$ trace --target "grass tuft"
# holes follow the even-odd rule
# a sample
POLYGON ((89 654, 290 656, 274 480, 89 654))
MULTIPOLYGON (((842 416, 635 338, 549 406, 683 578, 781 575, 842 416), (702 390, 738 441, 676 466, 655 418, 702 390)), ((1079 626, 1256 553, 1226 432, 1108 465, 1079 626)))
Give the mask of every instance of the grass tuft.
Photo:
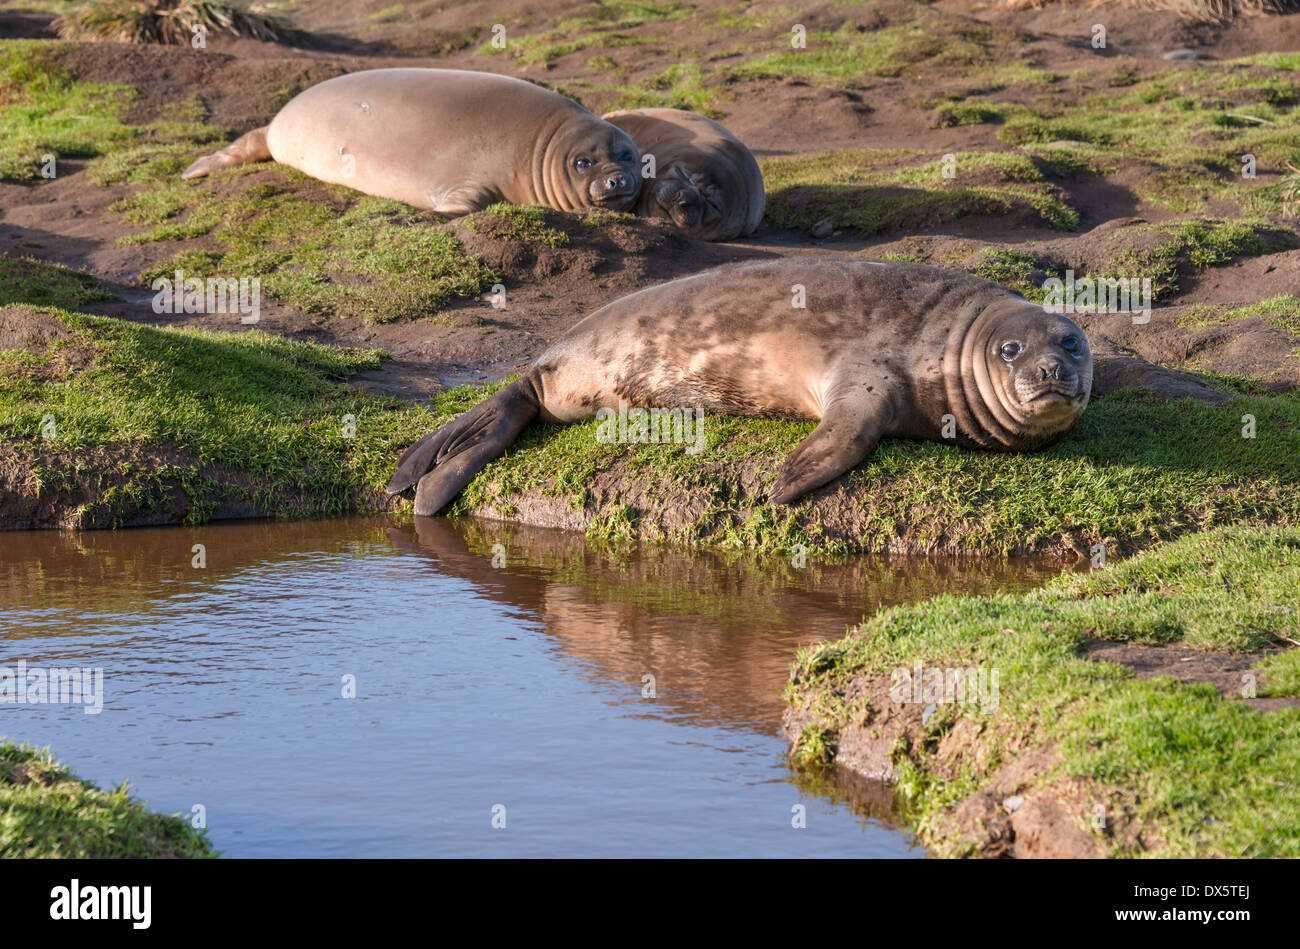
POLYGON ((180 816, 153 813, 131 794, 127 784, 105 791, 73 774, 47 752, 0 739, 0 858, 112 859, 203 858, 217 857, 204 831, 195 829, 180 816))
POLYGON ((283 42, 298 38, 301 34, 286 17, 257 4, 246 7, 217 0, 90 0, 58 18, 55 25, 60 37, 67 40, 192 45, 196 37, 208 32, 219 32, 271 42, 283 42))

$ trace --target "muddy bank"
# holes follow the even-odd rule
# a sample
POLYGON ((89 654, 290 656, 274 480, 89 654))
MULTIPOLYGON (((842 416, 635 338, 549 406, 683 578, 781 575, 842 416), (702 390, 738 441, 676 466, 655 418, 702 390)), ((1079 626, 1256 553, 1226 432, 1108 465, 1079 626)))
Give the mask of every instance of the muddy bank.
MULTIPOLYGON (((257 478, 228 466, 201 461, 195 454, 172 448, 113 443, 79 449, 58 450, 16 445, 0 445, 0 530, 60 529, 89 530, 150 526, 199 524, 212 521, 295 517, 317 517, 322 499, 304 487, 296 497, 278 498, 259 497, 257 478)), ((356 492, 345 513, 376 513, 399 508, 402 502, 377 490, 356 492)))
MULTIPOLYGON (((915 766, 909 755, 914 749, 925 758, 926 776, 932 780, 953 781, 966 769, 988 773, 983 788, 926 816, 929 846, 940 856, 1044 858, 1101 858, 1107 854, 1102 840, 1087 828, 1091 803, 1115 790, 1084 789, 1076 783, 1048 779, 1060 759, 1053 747, 1033 747, 1028 735, 991 735, 978 725, 963 719, 936 739, 927 725, 935 711, 919 703, 901 704, 890 699, 891 676, 855 679, 842 698, 861 710, 860 720, 833 728, 806 708, 787 708, 782 733, 795 751, 814 733, 837 769, 866 780, 897 784, 905 776, 912 780, 915 766)), ((1144 850, 1150 847, 1137 828, 1127 829, 1133 844, 1144 850)))
MULTIPOLYGON (((913 821, 924 822, 928 843, 940 855, 991 858, 1103 858, 1114 848, 1159 856, 1160 831, 1136 817, 1134 796, 1087 776, 1061 776, 1062 758, 1056 745, 1036 743, 1032 729, 987 725, 963 718, 948 726, 930 724, 937 710, 924 702, 899 703, 890 695, 898 680, 888 675, 855 677, 840 699, 858 712, 850 723, 828 722, 800 702, 808 700, 795 682, 795 696, 783 719, 783 735, 795 750, 814 733, 825 746, 832 746, 835 767, 861 779, 890 783, 915 782, 917 768, 922 768, 927 781, 952 783, 951 800, 932 810, 914 808, 913 821), (962 781, 971 774, 983 775, 979 789, 963 795, 962 781)), ((1199 651, 1169 646, 1138 646, 1098 640, 1088 644, 1083 656, 1120 665, 1140 679, 1164 675, 1187 683, 1212 683, 1227 699, 1263 711, 1300 707, 1300 697, 1240 697, 1244 674, 1260 677, 1259 661, 1279 653, 1277 649, 1245 654, 1199 651)))

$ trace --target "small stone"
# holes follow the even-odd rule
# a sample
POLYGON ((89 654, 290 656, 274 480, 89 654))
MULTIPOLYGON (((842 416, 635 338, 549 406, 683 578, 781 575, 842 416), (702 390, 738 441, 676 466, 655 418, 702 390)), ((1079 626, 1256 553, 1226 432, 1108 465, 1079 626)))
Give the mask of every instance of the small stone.
POLYGON ((927 724, 937 709, 937 703, 931 702, 923 711, 922 718, 923 724, 927 724))
POLYGON ((1013 813, 1017 810, 1024 804, 1024 800, 1023 796, 1012 796, 1002 801, 1002 805, 1009 813, 1013 813))
POLYGON ((1165 52, 1161 57, 1166 60, 1201 60, 1209 58, 1207 55, 1199 51, 1187 48, 1179 48, 1165 52))
POLYGON ((817 222, 811 227, 811 235, 815 238, 824 238, 831 235, 834 229, 834 225, 832 220, 828 218, 817 222))

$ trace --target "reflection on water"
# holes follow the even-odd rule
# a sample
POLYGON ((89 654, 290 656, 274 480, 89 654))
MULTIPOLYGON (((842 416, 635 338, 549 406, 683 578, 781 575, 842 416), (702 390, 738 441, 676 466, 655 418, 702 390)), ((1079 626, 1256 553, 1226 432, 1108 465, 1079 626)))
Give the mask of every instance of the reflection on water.
POLYGON ((202 804, 214 843, 231 855, 920 856, 905 833, 889 825, 882 797, 853 791, 854 805, 831 785, 798 779, 784 766, 780 691, 797 647, 834 636, 883 605, 916 600, 940 590, 977 592, 1027 587, 1052 574, 1051 564, 871 558, 794 568, 782 558, 591 547, 579 535, 478 521, 356 519, 308 524, 253 523, 76 534, 0 533, 0 665, 102 667, 105 711, 97 716, 58 704, 0 704, 0 735, 51 748, 81 775, 106 785, 127 778, 153 808, 188 814, 202 804), (807 809, 806 827, 791 827, 797 804, 807 809), (192 566, 199 544, 207 565, 192 566))

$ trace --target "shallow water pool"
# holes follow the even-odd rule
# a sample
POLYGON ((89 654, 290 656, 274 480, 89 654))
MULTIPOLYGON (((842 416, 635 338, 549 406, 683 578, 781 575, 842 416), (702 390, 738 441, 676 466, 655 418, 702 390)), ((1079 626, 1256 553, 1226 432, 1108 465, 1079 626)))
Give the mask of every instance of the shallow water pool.
POLYGON ((0 735, 51 749, 80 775, 104 786, 126 780, 156 810, 203 815, 213 844, 231 856, 924 856, 908 835, 890 822, 887 793, 798 776, 784 762, 781 689, 797 647, 832 637, 881 607, 937 593, 1025 589, 1057 570, 1051 564, 874 558, 797 568, 783 558, 591 546, 580 535, 471 520, 366 518, 302 524, 250 523, 73 534, 30 532, 0 534, 0 667, 91 667, 103 671, 102 712, 71 704, 0 704, 0 735))

